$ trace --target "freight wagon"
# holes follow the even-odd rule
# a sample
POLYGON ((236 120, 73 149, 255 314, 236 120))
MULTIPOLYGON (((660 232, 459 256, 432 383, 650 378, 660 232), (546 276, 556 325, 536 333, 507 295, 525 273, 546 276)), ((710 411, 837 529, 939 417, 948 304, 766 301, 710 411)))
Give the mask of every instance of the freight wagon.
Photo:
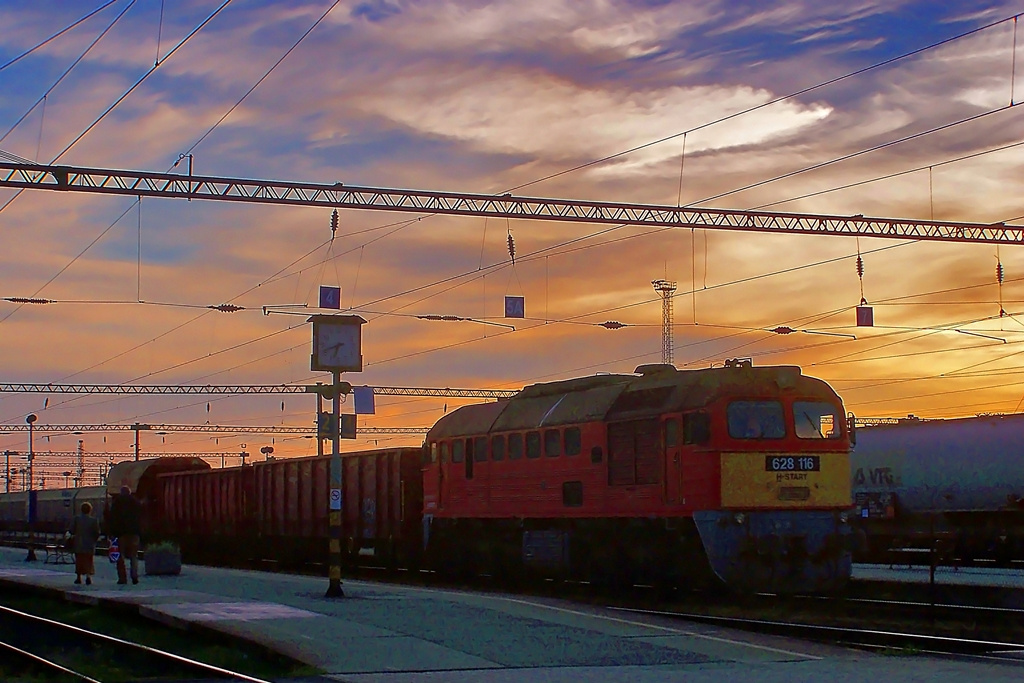
POLYGON ((105 513, 110 498, 118 493, 122 486, 129 486, 143 504, 144 521, 148 524, 157 505, 158 495, 155 487, 157 478, 161 473, 205 468, 211 467, 200 458, 159 458, 137 461, 126 461, 113 465, 108 472, 106 484, 102 486, 24 491, 0 495, 0 532, 15 531, 28 531, 30 510, 34 505, 34 518, 33 531, 42 534, 63 534, 69 527, 74 516, 80 512, 81 504, 88 501, 92 506, 93 515, 99 519, 103 529, 105 513))
POLYGON ((941 420, 905 419, 896 424, 860 428, 851 458, 851 475, 859 525, 867 539, 865 558, 879 560, 891 546, 913 545, 915 539, 926 540, 940 535, 951 539, 954 554, 963 561, 986 559, 1006 563, 1024 558, 1024 414, 941 420))
MULTIPOLYGON (((222 561, 270 560, 297 566, 311 562, 326 562, 328 529, 329 456, 261 461, 248 466, 225 469, 164 474, 158 476, 157 535, 179 541, 186 556, 222 561)), ((417 563, 423 548, 422 507, 421 448, 397 448, 343 454, 342 534, 350 563, 367 556, 388 566, 411 566, 417 563)))

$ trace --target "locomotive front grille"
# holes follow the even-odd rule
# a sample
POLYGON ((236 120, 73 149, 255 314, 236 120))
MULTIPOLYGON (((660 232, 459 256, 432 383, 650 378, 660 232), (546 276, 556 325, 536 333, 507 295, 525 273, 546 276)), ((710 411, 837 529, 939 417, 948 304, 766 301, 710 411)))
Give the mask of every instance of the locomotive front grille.
POLYGON ((810 499, 810 487, 781 487, 778 492, 778 500, 783 501, 806 501, 810 499))

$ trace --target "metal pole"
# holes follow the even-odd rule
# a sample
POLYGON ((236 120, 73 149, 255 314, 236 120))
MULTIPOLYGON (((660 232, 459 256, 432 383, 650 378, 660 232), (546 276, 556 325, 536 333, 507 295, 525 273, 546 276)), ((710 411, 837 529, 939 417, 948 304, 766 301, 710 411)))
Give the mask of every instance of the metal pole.
MULTIPOLYGON (((322 413, 322 408, 323 396, 319 389, 317 392, 317 411, 318 427, 321 413, 322 413)), ((317 435, 317 443, 318 449, 317 453, 318 457, 323 457, 323 441, 318 428, 317 435)), ((319 381, 317 384, 318 389, 322 385, 319 381)))
POLYGON ((344 597, 341 578, 341 550, 343 507, 342 502, 343 482, 340 452, 340 425, 341 383, 339 371, 333 371, 333 446, 330 469, 329 534, 329 586, 325 597, 344 597))
POLYGON ((138 462, 140 458, 139 452, 140 448, 140 426, 135 424, 135 461, 138 462))
POLYGON ((34 527, 36 512, 36 497, 33 488, 34 432, 34 424, 37 419, 36 414, 30 414, 26 418, 29 428, 28 480, 29 501, 28 499, 29 511, 28 520, 29 524, 28 549, 25 561, 36 561, 36 556, 34 550, 34 527))
POLYGON ((5 493, 10 493, 10 477, 11 473, 10 468, 10 459, 11 451, 7 450, 4 452, 5 458, 5 482, 6 484, 5 489, 5 493))

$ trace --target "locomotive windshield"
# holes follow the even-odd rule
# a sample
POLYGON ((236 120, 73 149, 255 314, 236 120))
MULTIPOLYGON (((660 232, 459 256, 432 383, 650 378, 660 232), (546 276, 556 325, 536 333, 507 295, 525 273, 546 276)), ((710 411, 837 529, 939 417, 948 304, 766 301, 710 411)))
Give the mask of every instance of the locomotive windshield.
POLYGON ((793 405, 796 437, 803 439, 840 439, 840 422, 836 407, 826 402, 795 401, 793 405))
POLYGON ((785 435, 785 422, 782 404, 778 401, 734 401, 727 407, 727 415, 729 435, 736 439, 782 439, 785 435))

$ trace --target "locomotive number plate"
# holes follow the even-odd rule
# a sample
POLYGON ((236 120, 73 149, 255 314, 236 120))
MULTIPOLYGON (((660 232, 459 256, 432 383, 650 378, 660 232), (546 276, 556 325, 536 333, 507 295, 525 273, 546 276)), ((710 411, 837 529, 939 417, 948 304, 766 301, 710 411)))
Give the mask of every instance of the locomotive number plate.
POLYGON ((820 456, 765 456, 765 471, 772 472, 803 472, 820 471, 820 456))

